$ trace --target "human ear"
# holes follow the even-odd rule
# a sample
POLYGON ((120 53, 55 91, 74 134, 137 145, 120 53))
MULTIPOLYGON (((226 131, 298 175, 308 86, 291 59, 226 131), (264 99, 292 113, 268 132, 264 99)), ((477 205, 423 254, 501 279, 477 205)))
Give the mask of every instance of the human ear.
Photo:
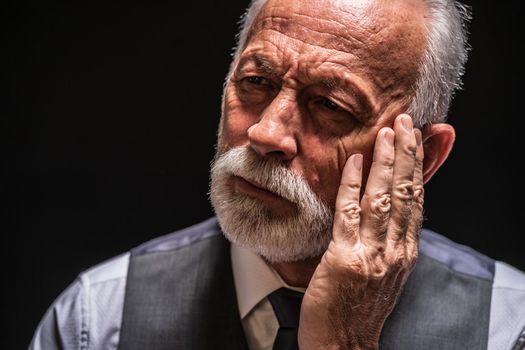
POLYGON ((455 138, 455 130, 450 124, 442 123, 432 124, 422 127, 422 135, 424 152, 423 173, 423 177, 424 183, 427 183, 446 160, 452 149, 455 138))

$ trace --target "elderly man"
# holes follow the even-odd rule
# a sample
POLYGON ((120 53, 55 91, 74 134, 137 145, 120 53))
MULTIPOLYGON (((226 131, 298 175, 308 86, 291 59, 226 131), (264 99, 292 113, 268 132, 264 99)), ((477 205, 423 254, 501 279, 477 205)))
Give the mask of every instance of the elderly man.
POLYGON ((210 196, 217 218, 153 241, 87 271, 55 301, 37 330, 30 349, 456 349, 523 349, 525 345, 525 277, 521 272, 421 228, 424 185, 447 159, 455 137, 453 128, 444 121, 452 95, 458 84, 466 58, 465 7, 448 0, 254 0, 249 8, 241 29, 238 45, 225 85, 216 156, 211 173, 210 196))

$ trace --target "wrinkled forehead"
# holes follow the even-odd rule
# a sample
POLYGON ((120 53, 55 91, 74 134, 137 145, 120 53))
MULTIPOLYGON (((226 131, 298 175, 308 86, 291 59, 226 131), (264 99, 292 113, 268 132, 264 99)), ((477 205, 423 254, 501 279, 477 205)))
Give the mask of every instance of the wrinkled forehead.
POLYGON ((426 43, 426 30, 425 23, 426 9, 423 0, 268 0, 259 13, 250 31, 249 40, 274 33, 282 34, 308 46, 310 50, 332 50, 343 53, 348 53, 349 62, 355 69, 364 68, 377 79, 379 85, 392 85, 392 80, 407 79, 407 84, 413 83, 426 43), (379 71, 381 76, 377 76, 379 71))

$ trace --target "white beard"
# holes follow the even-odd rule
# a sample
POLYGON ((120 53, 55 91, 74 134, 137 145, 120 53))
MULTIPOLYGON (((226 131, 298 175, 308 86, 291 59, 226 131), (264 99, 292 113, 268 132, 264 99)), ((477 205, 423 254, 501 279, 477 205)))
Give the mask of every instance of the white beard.
POLYGON ((293 262, 322 255, 327 248, 331 238, 331 230, 333 222, 333 214, 329 207, 314 193, 303 178, 295 174, 279 160, 259 157, 250 147, 237 147, 219 155, 212 164, 210 198, 221 227, 227 239, 258 254, 270 262, 293 262), (263 201, 237 192, 233 188, 233 176, 241 177, 283 197, 297 206, 297 212, 294 216, 276 217, 263 201))

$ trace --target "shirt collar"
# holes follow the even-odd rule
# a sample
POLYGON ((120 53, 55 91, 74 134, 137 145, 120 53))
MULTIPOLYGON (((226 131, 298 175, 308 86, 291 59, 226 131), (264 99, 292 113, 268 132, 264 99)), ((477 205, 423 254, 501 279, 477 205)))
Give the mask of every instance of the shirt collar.
POLYGON ((239 310, 241 319, 242 319, 262 300, 268 295, 279 288, 284 287, 297 291, 304 292, 304 288, 291 287, 285 283, 275 270, 264 261, 261 257, 247 249, 233 243, 231 245, 231 255, 233 274, 236 291, 239 310))

